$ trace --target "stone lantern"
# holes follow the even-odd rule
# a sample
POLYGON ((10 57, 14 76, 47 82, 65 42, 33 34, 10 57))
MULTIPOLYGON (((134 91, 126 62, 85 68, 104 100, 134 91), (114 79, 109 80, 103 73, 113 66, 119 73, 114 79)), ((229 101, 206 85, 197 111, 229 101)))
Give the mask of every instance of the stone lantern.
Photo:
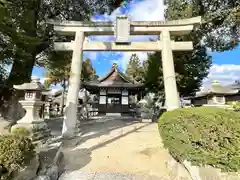
POLYGON ((33 78, 31 82, 29 83, 24 83, 20 85, 14 85, 14 89, 24 91, 24 99, 20 101, 19 102, 25 110, 26 112, 25 116, 22 119, 18 120, 16 125, 15 125, 11 128, 11 132, 12 132, 17 128, 24 128, 30 132, 30 135, 33 140, 40 140, 46 137, 50 137, 50 131, 47 126, 47 124, 43 121, 45 120, 40 117, 40 110, 43 105, 46 102, 42 101, 42 92, 47 91, 41 83, 39 78, 33 78))

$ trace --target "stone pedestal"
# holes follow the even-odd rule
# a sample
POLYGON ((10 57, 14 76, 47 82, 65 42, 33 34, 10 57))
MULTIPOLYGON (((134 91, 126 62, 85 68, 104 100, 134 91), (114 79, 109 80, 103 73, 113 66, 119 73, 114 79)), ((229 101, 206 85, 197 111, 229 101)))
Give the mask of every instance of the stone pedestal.
POLYGON ((12 126, 11 131, 12 132, 14 132, 14 129, 19 128, 23 128, 29 131, 30 132, 30 136, 33 141, 44 139, 50 136, 50 131, 47 125, 44 121, 44 120, 40 118, 39 113, 39 111, 44 102, 35 100, 37 101, 19 101, 22 105, 23 107, 26 111, 26 113, 24 117, 18 121, 16 125, 12 126))

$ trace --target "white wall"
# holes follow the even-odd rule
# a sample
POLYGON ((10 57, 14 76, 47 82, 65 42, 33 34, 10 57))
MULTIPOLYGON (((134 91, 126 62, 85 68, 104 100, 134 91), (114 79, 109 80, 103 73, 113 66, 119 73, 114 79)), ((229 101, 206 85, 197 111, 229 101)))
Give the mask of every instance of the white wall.
POLYGON ((99 103, 100 104, 106 104, 106 96, 100 96, 99 103))
POLYGON ((122 97, 121 104, 124 105, 128 105, 129 103, 128 91, 124 90, 126 91, 122 91, 122 97))

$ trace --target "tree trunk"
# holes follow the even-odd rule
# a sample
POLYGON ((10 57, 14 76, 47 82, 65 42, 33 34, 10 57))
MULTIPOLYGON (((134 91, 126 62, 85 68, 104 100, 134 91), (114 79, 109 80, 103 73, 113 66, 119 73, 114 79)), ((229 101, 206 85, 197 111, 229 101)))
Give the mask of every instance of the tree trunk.
POLYGON ((0 94, 0 99, 6 100, 6 101, 10 100, 10 99, 13 94, 13 85, 16 85, 31 81, 31 76, 32 72, 35 62, 35 53, 29 60, 23 61, 18 60, 20 59, 14 60, 8 79, 6 81, 5 86, 0 94))
POLYGON ((0 99, 3 100, 7 101, 10 100, 10 99, 13 94, 13 85, 18 85, 26 82, 30 82, 31 78, 32 71, 35 63, 35 55, 36 57, 35 53, 29 60, 21 61, 18 59, 14 60, 9 76, 5 83, 4 87, 1 93, 0 94, 0 99))
POLYGON ((30 82, 33 68, 35 63, 36 58, 36 54, 32 54, 32 57, 27 60, 21 61, 18 59, 13 62, 13 65, 9 76, 7 81, 7 85, 8 87, 12 87, 15 84, 21 84, 26 82, 30 82))
POLYGON ((18 60, 14 60, 12 68, 10 74, 7 80, 6 81, 5 86, 0 94, 0 96, 1 100, 5 103, 2 104, 1 113, 4 118, 9 120, 13 122, 15 122, 21 118, 23 109, 21 107, 18 102, 19 98, 15 93, 14 88, 13 90, 13 85, 17 84, 21 84, 25 82, 29 82, 31 79, 31 75, 32 71, 35 61, 35 55, 34 55, 28 60, 22 61, 18 60))

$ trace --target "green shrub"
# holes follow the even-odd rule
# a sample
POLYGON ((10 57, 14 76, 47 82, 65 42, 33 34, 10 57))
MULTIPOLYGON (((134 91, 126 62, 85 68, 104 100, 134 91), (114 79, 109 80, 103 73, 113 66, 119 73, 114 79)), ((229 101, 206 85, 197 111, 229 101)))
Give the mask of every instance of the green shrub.
POLYGON ((160 132, 164 145, 169 151, 174 158, 181 162, 185 160, 189 161, 194 165, 202 166, 207 165, 222 169, 224 171, 236 172, 240 170, 240 113, 220 108, 199 107, 197 108, 185 108, 167 112, 163 114, 158 123, 160 132))
POLYGON ((35 154, 34 148, 35 150, 35 148, 31 140, 26 137, 22 136, 14 135, 1 135, 0 138, 0 161, 1 169, 3 169, 7 170, 7 173, 0 175, 0 179, 11 179, 11 177, 12 173, 17 171, 21 167, 27 165, 34 156, 35 154))
POLYGON ((232 107, 234 111, 240 111, 240 102, 238 101, 232 101, 234 102, 230 102, 226 104, 230 105, 231 109, 232 107))
POLYGON ((21 127, 16 127, 18 128, 14 128, 12 131, 13 134, 24 136, 29 136, 30 134, 29 130, 25 129, 27 128, 21 127))

